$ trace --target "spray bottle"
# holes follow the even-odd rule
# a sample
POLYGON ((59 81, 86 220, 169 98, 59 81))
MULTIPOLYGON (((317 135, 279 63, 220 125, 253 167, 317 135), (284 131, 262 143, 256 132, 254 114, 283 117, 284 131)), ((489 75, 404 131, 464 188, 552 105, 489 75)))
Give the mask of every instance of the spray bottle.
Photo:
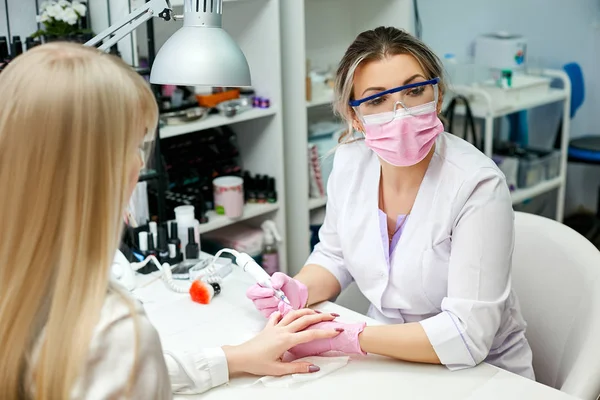
POLYGON ((262 266, 266 272, 270 275, 280 270, 279 263, 278 243, 281 243, 282 239, 278 231, 274 222, 270 220, 266 220, 261 226, 264 233, 264 243, 262 257, 262 266))

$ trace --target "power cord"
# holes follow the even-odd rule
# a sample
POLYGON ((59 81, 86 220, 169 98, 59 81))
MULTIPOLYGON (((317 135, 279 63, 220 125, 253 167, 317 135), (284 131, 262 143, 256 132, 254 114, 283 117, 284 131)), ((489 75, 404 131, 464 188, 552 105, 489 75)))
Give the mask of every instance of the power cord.
POLYGON ((181 286, 173 279, 171 269, 175 266, 171 266, 167 263, 161 264, 155 256, 149 256, 142 261, 138 263, 132 263, 131 266, 135 271, 145 267, 148 263, 153 262, 154 264, 160 272, 160 275, 146 284, 141 287, 147 286, 159 279, 162 279, 169 288, 173 291, 179 293, 188 293, 189 291, 190 285, 185 285, 186 287, 181 286))
MULTIPOLYGON (((146 287, 153 283, 157 280, 162 279, 171 290, 177 293, 188 293, 190 289, 191 284, 181 284, 174 279, 171 271, 177 264, 172 266, 167 263, 161 264, 155 256, 150 256, 138 263, 131 263, 131 268, 135 271, 145 267, 148 263, 152 262, 160 272, 160 274, 150 281, 140 287, 146 287)), ((219 266, 216 265, 216 261, 223 252, 228 252, 234 254, 239 254, 233 250, 223 249, 214 256, 210 265, 202 270, 195 280, 200 280, 209 284, 219 284, 222 282, 222 278, 218 273, 219 266)))

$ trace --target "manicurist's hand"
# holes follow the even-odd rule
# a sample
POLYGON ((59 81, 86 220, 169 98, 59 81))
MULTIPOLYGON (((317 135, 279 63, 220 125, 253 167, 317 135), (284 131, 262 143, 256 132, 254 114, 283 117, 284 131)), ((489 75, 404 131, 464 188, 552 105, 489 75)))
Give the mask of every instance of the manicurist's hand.
POLYGON ((309 363, 302 362, 292 363, 281 362, 281 360, 285 352, 289 349, 300 344, 316 340, 335 338, 340 332, 333 329, 324 329, 304 330, 314 324, 335 320, 333 315, 319 313, 310 309, 294 310, 283 317, 279 311, 272 313, 264 330, 252 339, 238 346, 227 346, 223 347, 227 360, 230 375, 241 372, 257 375, 265 375, 278 376, 299 373, 317 372, 319 368, 309 363))
POLYGON ((299 309, 306 307, 308 299, 308 289, 304 284, 280 272, 275 272, 271 278, 271 282, 273 289, 261 287, 260 285, 256 284, 252 286, 248 289, 246 294, 249 299, 252 300, 256 308, 267 318, 273 313, 278 310, 279 299, 274 296, 274 289, 283 291, 287 297, 291 304, 292 308, 299 309))

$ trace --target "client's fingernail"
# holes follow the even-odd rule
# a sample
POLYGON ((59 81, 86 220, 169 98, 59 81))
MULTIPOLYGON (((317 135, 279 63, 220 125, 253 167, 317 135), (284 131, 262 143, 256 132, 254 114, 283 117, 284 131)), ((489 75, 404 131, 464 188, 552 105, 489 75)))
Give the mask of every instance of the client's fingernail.
POLYGON ((316 312, 314 313, 321 314, 322 312, 318 310, 313 310, 316 312))
POLYGON ((334 317, 340 317, 340 315, 336 313, 332 313, 329 315, 332 315, 334 317))
POLYGON ((345 331, 344 328, 335 328, 335 331, 340 332, 340 333, 345 331))
POLYGON ((311 373, 320 371, 320 367, 319 367, 315 365, 311 365, 310 367, 309 365, 309 372, 311 372, 311 373))

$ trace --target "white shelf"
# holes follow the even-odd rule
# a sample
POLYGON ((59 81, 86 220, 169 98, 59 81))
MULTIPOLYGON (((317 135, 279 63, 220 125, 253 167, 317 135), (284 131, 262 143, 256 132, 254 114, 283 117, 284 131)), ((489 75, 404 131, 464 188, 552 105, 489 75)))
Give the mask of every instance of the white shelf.
POLYGON ((309 198, 309 210, 313 210, 324 207, 326 205, 327 201, 327 197, 324 197, 320 198, 309 198))
MULTIPOLYGON (((557 89, 551 88, 544 95, 528 96, 524 95, 518 100, 509 104, 495 104, 491 107, 487 106, 483 98, 477 94, 487 93, 482 89, 474 87, 457 86, 454 91, 457 93, 465 95, 473 94, 476 96, 470 104, 473 116, 477 118, 484 118, 489 116, 496 118, 508 115, 517 112, 565 100, 569 94, 563 89, 557 89)), ((465 107, 461 106, 456 108, 456 114, 460 115, 464 115, 465 111, 465 107)))
POLYGON ((205 224, 201 224, 199 231, 201 235, 215 230, 247 220, 256 217, 270 213, 279 210, 279 204, 269 204, 246 204, 244 207, 244 212, 241 218, 236 219, 232 219, 225 216, 216 214, 214 211, 209 211, 207 214, 209 222, 205 224))
POLYGON ((165 126, 160 127, 160 138, 163 139, 208 129, 226 125, 235 124, 240 122, 262 118, 274 115, 278 112, 277 107, 270 106, 272 107, 266 109, 258 108, 254 108, 241 113, 233 117, 226 117, 219 114, 214 114, 198 121, 186 124, 165 126))
POLYGON ((321 96, 314 98, 310 101, 306 102, 307 109, 308 108, 309 108, 328 105, 332 105, 333 99, 333 93, 329 93, 329 94, 322 96, 321 96))
POLYGON ((559 177, 549 180, 544 181, 536 185, 529 188, 523 189, 518 189, 511 193, 512 197, 513 203, 514 204, 520 203, 526 200, 558 188, 563 184, 563 178, 559 176, 559 177))

